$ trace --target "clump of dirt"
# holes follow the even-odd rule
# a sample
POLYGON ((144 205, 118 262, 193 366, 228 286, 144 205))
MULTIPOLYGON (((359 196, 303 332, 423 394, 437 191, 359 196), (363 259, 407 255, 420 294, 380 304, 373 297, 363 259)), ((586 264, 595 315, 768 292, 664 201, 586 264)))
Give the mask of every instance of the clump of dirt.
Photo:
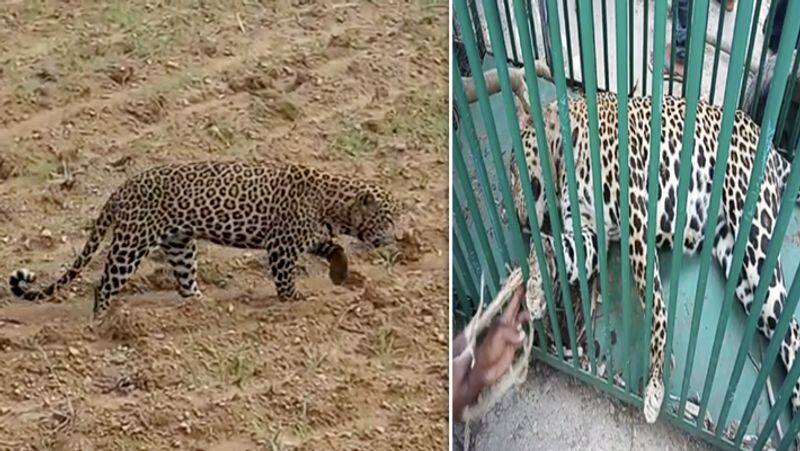
POLYGON ((261 252, 230 249, 199 242, 198 278, 203 298, 181 299, 165 259, 148 257, 115 300, 105 321, 89 323, 94 291, 105 263, 105 243, 75 281, 53 302, 14 302, 8 288, 0 286, 0 449, 378 449, 443 449, 447 443, 448 225, 447 104, 447 2, 414 2, 260 2, 67 2, 44 0, 36 2, 9 2, 0 16, 5 53, 0 98, 0 275, 24 266, 41 274, 42 285, 55 279, 77 256, 104 201, 125 179, 152 165, 183 161, 231 159, 303 163, 324 171, 377 181, 414 212, 392 249, 371 252, 345 240, 348 274, 341 286, 330 281, 328 262, 308 255, 296 282, 304 300, 279 303, 261 252))
POLYGON ((143 124, 152 124, 157 122, 165 115, 166 98, 162 95, 156 95, 156 96, 141 100, 126 103, 122 108, 124 112, 130 115, 143 124))
POLYGON ((98 334, 101 338, 113 341, 126 342, 137 340, 148 335, 148 319, 145 312, 124 308, 116 308, 108 312, 107 316, 103 319, 98 328, 98 334))

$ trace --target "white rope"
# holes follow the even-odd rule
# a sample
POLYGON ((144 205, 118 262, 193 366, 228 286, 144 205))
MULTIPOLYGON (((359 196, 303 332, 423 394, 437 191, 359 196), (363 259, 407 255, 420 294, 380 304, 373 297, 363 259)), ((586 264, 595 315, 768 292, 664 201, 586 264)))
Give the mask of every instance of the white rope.
MULTIPOLYGON (((531 321, 526 338, 523 342, 522 352, 517 355, 511 367, 493 384, 481 391, 475 404, 465 407, 462 417, 465 424, 464 450, 468 451, 470 423, 478 419, 488 412, 505 393, 514 386, 523 383, 526 379, 534 337, 534 329, 531 321)), ((484 310, 484 303, 480 302, 477 312, 463 331, 467 344, 463 353, 474 355, 477 337, 492 324, 493 320, 512 299, 515 292, 523 283, 522 271, 518 268, 511 272, 500 291, 488 306, 484 310)), ((543 316, 544 312, 543 292, 541 286, 541 276, 535 254, 532 249, 529 259, 530 275, 526 289, 525 297, 526 309, 531 315, 531 320, 538 320, 543 316)))

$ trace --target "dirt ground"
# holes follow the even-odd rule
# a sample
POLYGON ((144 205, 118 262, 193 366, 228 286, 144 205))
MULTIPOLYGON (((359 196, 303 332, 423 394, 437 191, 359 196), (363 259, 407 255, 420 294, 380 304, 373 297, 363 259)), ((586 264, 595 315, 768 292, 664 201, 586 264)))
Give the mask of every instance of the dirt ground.
POLYGON ((100 327, 89 328, 92 291, 103 260, 98 257, 74 284, 51 303, 29 304, 13 299, 4 282, 0 293, 0 449, 395 449, 444 449, 447 445, 448 226, 447 103, 447 2, 435 1, 195 1, 105 2, 41 0, 3 2, 0 19, 0 274, 25 266, 37 271, 40 281, 51 281, 81 248, 100 206, 125 177, 154 164, 199 159, 231 159, 301 162, 330 171, 367 177, 388 186, 405 206, 397 247, 369 252, 347 242, 352 274, 345 287, 331 285, 325 263, 307 257, 298 285, 308 299, 292 303, 277 302, 273 285, 261 266, 261 254, 200 244, 200 276, 203 299, 181 301, 163 263, 149 258, 127 286, 113 315, 100 327))

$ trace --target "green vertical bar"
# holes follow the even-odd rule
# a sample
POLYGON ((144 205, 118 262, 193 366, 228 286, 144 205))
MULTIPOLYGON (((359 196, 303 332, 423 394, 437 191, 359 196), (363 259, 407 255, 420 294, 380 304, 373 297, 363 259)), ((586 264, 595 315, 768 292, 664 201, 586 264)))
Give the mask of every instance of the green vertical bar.
MULTIPOLYGON (((767 46, 772 30, 777 3, 776 1, 772 1, 768 10, 767 23, 764 35, 759 63, 755 86, 758 92, 762 80, 764 64, 767 56, 767 46)), ((754 101, 752 104, 749 112, 751 117, 757 117, 759 101, 754 101)), ((754 100, 757 100, 758 96, 754 96, 754 100)))
MULTIPOLYGON (((473 75, 481 114, 487 125, 487 132, 499 187, 507 212, 515 212, 513 199, 511 194, 495 126, 481 67, 474 49, 474 38, 469 25, 469 18, 464 0, 455 2, 455 11, 462 29, 468 29, 463 34, 464 41, 473 75)), ((511 262, 512 266, 520 266, 525 277, 528 278, 527 256, 522 238, 521 228, 516 214, 508 214, 508 219, 512 237, 512 248, 515 252, 516 261, 511 262)), ((497 5, 494 4, 492 19, 497 19, 488 23, 491 40, 496 59, 502 57, 502 66, 506 71, 506 83, 508 83, 507 76, 507 63, 503 40, 503 36, 497 12, 497 5)), ((509 105, 504 96, 505 109, 510 109, 514 117, 514 124, 516 127, 516 118, 513 101, 509 105)), ((510 87, 503 86, 502 93, 510 92, 510 87)), ((484 1, 484 10, 486 11, 486 5, 484 1)), ((517 131, 517 141, 520 135, 517 131)))
MULTIPOLYGON (((689 30, 686 40, 685 44, 687 49, 691 49, 691 43, 692 35, 691 31, 693 22, 693 17, 695 5, 695 0, 689 0, 688 4, 687 19, 687 26, 689 30)), ((686 92, 687 86, 685 77, 687 72, 686 68, 692 67, 690 58, 690 54, 686 53, 686 61, 684 61, 684 82, 682 83, 681 96, 686 98, 686 92)), ((702 69, 702 64, 694 67, 701 67, 702 69)), ((703 40, 705 40, 705 36, 703 33, 703 40)))
MULTIPOLYGON (((795 359, 791 368, 779 392, 774 405, 771 410, 758 437, 757 441, 753 447, 754 450, 761 450, 769 437, 771 432, 777 421, 780 414, 786 407, 791 397, 795 383, 800 375, 800 359, 795 359)), ((735 447, 740 447, 745 433, 747 424, 739 427, 735 443, 735 447)))
MULTIPOLYGON (((455 235, 456 239, 460 244, 462 248, 462 253, 466 263, 471 270, 472 280, 478 288, 482 285, 480 282, 483 271, 482 264, 486 261, 481 259, 481 255, 476 249, 466 226, 466 223, 463 219, 463 211, 459 209, 455 214, 455 235), (474 255, 476 259, 479 267, 475 267, 471 263, 474 261, 470 257, 474 255)), ((453 199, 455 204, 456 199, 453 199)))
MULTIPOLYGON (((794 90, 797 84, 798 69, 800 69, 800 55, 796 55, 793 67, 791 71, 791 75, 787 83, 787 92, 785 96, 776 133, 777 138, 776 142, 776 146, 780 146, 783 139, 785 128, 789 113, 789 109, 793 102, 792 101, 794 94, 794 90)), ((789 145, 794 144, 790 142, 789 145)))
POLYGON ((647 92, 648 50, 648 42, 649 20, 649 1, 644 1, 643 28, 644 31, 643 36, 643 46, 642 69, 642 96, 646 96, 647 92))
MULTIPOLYGON (((469 244, 470 250, 474 251, 482 265, 486 265, 489 269, 488 274, 489 290, 492 297, 500 290, 500 281, 493 263, 493 257, 485 233, 481 235, 482 224, 479 209, 468 208, 472 217, 472 221, 474 232, 469 228, 462 214, 458 214, 454 215, 454 221, 461 232, 467 235, 462 235, 462 239, 469 244), (477 239, 479 246, 473 245, 477 239)), ((459 187, 453 195, 454 211, 463 212, 458 196, 456 192, 461 191, 461 197, 465 197, 464 189, 459 187)), ((462 179, 459 174, 458 179, 462 179)))
MULTIPOLYGON (((713 181, 711 189, 711 200, 707 211, 719 211, 723 187, 723 180, 728 168, 728 161, 739 85, 747 70, 744 64, 746 30, 750 30, 752 14, 753 0, 742 0, 738 6, 734 28, 731 59, 729 65, 728 79, 725 83, 725 99, 723 103, 722 122, 713 181)), ((703 246, 700 257, 700 273, 695 294, 695 302, 702 300, 705 294, 711 262, 711 246, 703 246)), ((711 356, 719 355, 729 315, 733 306, 723 303, 722 310, 718 319, 711 356)), ((711 394, 711 387, 714 382, 719 360, 714 358, 710 363, 701 394, 700 411, 705 414, 711 394)), ((704 236, 714 236, 719 215, 708 215, 704 236)), ((724 427, 719 427, 715 432, 719 438, 724 427)), ((725 404, 730 402, 725 400, 722 410, 726 411, 725 404)), ((729 299, 731 305, 734 299, 729 299)))
POLYGON ((609 46, 608 41, 607 10, 606 1, 600 2, 601 12, 601 19, 603 47, 603 53, 604 57, 603 62, 604 71, 605 89, 607 91, 611 91, 609 68, 609 46))
MULTIPOLYGON (((536 34, 536 28, 533 13, 532 5, 526 1, 525 4, 525 9, 524 13, 528 18, 530 36, 532 40, 533 53, 535 54, 535 59, 539 59, 538 44, 536 34)), ((523 38, 520 39, 522 42, 523 38)))
MULTIPOLYGON (((797 114, 791 135, 790 141, 790 145, 796 146, 800 137, 800 114, 797 114)), ((797 157, 797 154, 791 156, 793 158, 797 157)))
MULTIPOLYGON (((560 218, 558 212, 559 205, 553 176, 546 131, 543 120, 542 103, 537 80, 533 67, 532 55, 529 42, 525 39, 521 39, 521 43, 526 81, 531 109, 531 118, 535 130, 545 195, 552 231, 555 237, 562 236, 560 218)), ((562 299, 566 309, 571 305, 562 244, 561 240, 554 240, 554 251, 558 272, 558 278, 561 289, 562 299)), ((535 205, 526 204, 532 226, 534 248, 539 262, 545 261, 540 228, 537 216, 530 217, 530 212, 535 211, 535 205)), ((552 315, 551 324, 557 324, 557 319, 554 314, 555 310, 555 300, 547 299, 548 307, 552 315)), ((557 340, 557 350, 560 361, 564 359, 560 333, 555 333, 557 340)), ((519 173, 523 180, 530 177, 526 164, 518 164, 519 173)), ((546 265, 541 268, 543 280, 547 285, 554 275, 549 275, 546 265)), ((522 0, 514 0, 515 11, 520 11, 522 0)))
MULTIPOLYGON (((503 45, 495 45, 495 61, 503 97, 506 116, 512 138, 512 145, 520 175, 529 179, 522 142, 520 135, 519 124, 514 105, 514 98, 509 79, 505 55, 505 49, 503 45)), ((496 4, 490 3, 490 0, 484 0, 484 5, 491 38, 493 42, 499 37, 498 27, 499 23, 499 17, 496 4)), ((526 202, 529 220, 533 227, 538 231, 539 226, 536 215, 531 183, 521 183, 526 202)), ((570 345, 573 352, 576 369, 578 364, 577 353, 577 342, 574 331, 574 320, 572 308, 565 308, 568 327, 571 331, 570 338, 570 345)), ((513 209, 508 182, 504 180, 505 188, 509 193, 507 204, 513 209)), ((498 166, 497 170, 504 172, 504 168, 498 166)), ((523 272, 527 278, 524 265, 523 266, 523 272)), ((561 49, 555 48, 555 54, 561 49)), ((543 274, 547 275, 546 269, 543 274)))
MULTIPOLYGON (((603 197, 603 173, 601 164, 597 96, 597 82, 596 77, 594 35, 593 13, 591 8, 584 8, 579 11, 580 34, 583 41, 589 44, 583 47, 582 58, 585 78, 584 83, 586 104, 588 116, 589 136, 593 191, 594 191, 595 229, 597 240, 598 269, 600 278, 601 292, 602 299, 607 299, 608 289, 606 240, 603 197)), ((596 364, 595 360, 594 335, 591 325, 591 298, 582 296, 584 315, 586 326, 588 351, 592 368, 592 374, 596 376, 596 364)), ((580 211, 573 209, 576 213, 580 217, 580 211)), ((603 303, 605 308, 607 303, 603 303)))
MULTIPOLYGON (((583 58, 583 50, 584 46, 583 44, 584 40, 580 31, 580 21, 578 18, 578 23, 577 25, 579 29, 578 38, 578 42, 580 62, 581 78, 581 82, 585 88, 586 78, 586 73, 585 62, 583 58)), ((580 0, 575 0, 576 17, 580 17, 580 0)), ((591 7, 591 3, 588 3, 588 6, 591 7)), ((593 38, 590 42, 594 42, 593 38)))
MULTIPOLYGON (((575 162, 573 154, 566 82, 563 67, 563 59, 560 46, 555 46, 552 50, 559 117, 562 146, 562 161, 564 162, 568 188, 568 194, 571 211, 575 213, 572 218, 572 230, 579 276, 579 283, 582 299, 590 300, 586 270, 586 260, 584 244, 582 233, 580 212, 577 193, 577 184, 575 170, 575 162)), ((549 21, 548 25, 551 39, 555 41, 560 34, 558 21, 549 21)), ((571 318, 572 308, 565 308, 572 343, 575 335, 574 324, 571 318)), ((558 10, 554 0, 548 0, 547 5, 550 16, 558 10)), ((577 370, 578 364, 577 351, 573 348, 573 363, 577 370)), ((555 242, 559 242, 562 237, 556 237, 555 242)), ((587 331, 589 325, 587 320, 587 331)))
POLYGON ((502 1, 504 9, 506 21, 510 44, 512 51, 513 58, 511 59, 515 63, 519 63, 519 60, 517 58, 517 48, 515 40, 514 29, 514 23, 515 23, 512 19, 509 6, 507 0, 502 1))
POLYGON ((468 303, 468 298, 466 289, 462 278, 460 269, 452 262, 453 272, 454 286, 456 293, 456 302, 454 302, 454 311, 459 310, 467 317, 471 317, 473 314, 472 308, 468 303))
MULTIPOLYGON (((570 79, 574 80, 575 76, 573 64, 572 51, 572 43, 571 36, 572 38, 569 16, 569 12, 567 0, 562 0, 562 8, 564 13, 565 33, 567 49, 567 56, 569 68, 570 79)), ((554 8, 556 9, 553 11, 548 10, 548 23, 555 21, 557 22, 559 17, 558 8, 554 8)), ((551 41, 554 46, 556 42, 561 43, 561 36, 553 37, 551 34, 551 41)))
POLYGON ((717 77, 719 66, 719 61, 722 45, 722 36, 724 28, 724 20, 726 9, 722 4, 719 10, 719 17, 717 26, 716 43, 717 44, 715 49, 714 56, 713 69, 708 102, 713 104, 714 102, 717 81, 717 77))
MULTIPOLYGON (((454 138, 452 156, 456 173, 456 183, 453 187, 457 193, 459 187, 462 195, 466 201, 468 209, 472 214, 477 236, 482 250, 485 256, 489 271, 490 282, 494 290, 499 290, 501 276, 497 269, 503 266, 504 262, 499 260, 493 251, 491 246, 488 241, 488 233, 485 227, 478 204, 477 200, 471 186, 469 173, 463 159, 463 155, 458 140, 454 138)), ((484 204, 487 212, 496 206, 488 199, 484 204)), ((454 203, 458 204, 458 199, 454 196, 454 203)))
MULTIPOLYGON (((486 202, 487 206, 491 205, 491 208, 487 208, 492 228, 497 239, 497 250, 502 261, 498 265, 498 273, 501 279, 506 275, 505 263, 510 261, 505 234, 497 210, 494 196, 491 190, 491 186, 474 127, 471 112, 465 94, 462 80, 457 74, 457 64, 453 58, 451 64, 455 75, 453 79, 453 99, 457 106, 460 115, 467 139, 472 161, 476 172, 478 183, 481 189, 482 195, 486 202)), ((478 76, 483 81, 482 72, 478 76)), ((484 123, 489 122, 484 117, 484 123)), ((477 77, 473 73, 473 78, 477 77)), ((487 127, 487 136, 489 132, 487 127)))
MULTIPOLYGON (((673 96, 674 78, 674 72, 676 52, 675 50, 676 40, 676 26, 678 19, 678 1, 672 1, 671 32, 670 58, 669 73, 669 95, 673 96)), ((654 72, 654 76, 663 76, 654 72)), ((654 62, 656 58, 654 53, 654 62)))
MULTIPOLYGON (((629 0, 627 13, 628 25, 628 30, 629 46, 630 50, 628 54, 629 81, 629 90, 631 95, 635 95, 634 88, 634 82, 635 78, 634 73, 634 56, 633 54, 635 46, 634 39, 634 23, 635 9, 633 0, 629 0)), ((618 53, 617 57, 619 57, 618 53)))
MULTIPOLYGON (((625 57, 617 57, 618 118, 618 130, 620 170, 620 224, 630 224, 629 181, 630 181, 629 160, 629 133, 628 98, 629 93, 628 70, 625 57)), ((620 238, 622 306, 623 310, 623 330, 621 344, 625 353, 629 352, 631 343, 630 339, 631 335, 632 313, 630 285, 630 232, 629 227, 622 226, 620 238)), ((628 42, 625 18, 628 16, 626 0, 615 0, 616 55, 628 55, 628 42)), ((631 381, 631 359, 627 359, 624 368, 625 391, 631 392, 633 385, 631 381)), ((610 320, 607 315, 606 328, 610 330, 610 320)), ((609 380, 613 380, 612 374, 609 380)))
MULTIPOLYGON (((695 143, 695 134, 697 110, 701 84, 701 71, 687 71, 688 76, 683 88, 688 90, 686 102, 680 157, 680 171, 678 187, 676 214, 676 222, 671 260, 670 287, 668 310, 674 313, 679 289, 679 277, 683 254, 684 233, 687 220, 686 208, 692 165, 692 156, 695 143)), ((697 0, 693 3, 696 10, 691 23, 689 46, 688 61, 699 61, 702 68, 702 59, 705 43, 704 37, 707 24, 709 0, 697 0)), ((692 323, 688 348, 688 353, 681 393, 681 401, 679 405, 678 412, 684 411, 698 334, 697 330, 699 326, 701 303, 696 303, 693 310, 692 323)), ((650 176, 657 178, 657 167, 654 172, 650 176)), ((668 329, 676 325, 668 323, 668 329)), ((654 234, 654 230, 647 231, 654 234)))
MULTIPOLYGON (((650 147, 648 171, 648 210, 646 268, 645 277, 646 283, 644 296, 645 300, 645 317, 643 335, 643 349, 649 349, 652 319, 655 274, 655 260, 657 253, 655 238, 657 227, 656 217, 659 186, 660 150, 662 134, 663 77, 653 77, 652 111, 650 129, 650 147)), ((656 0, 655 5, 655 13, 653 52, 666 47, 666 0, 656 0)), ((664 62, 663 58, 653 58, 653 73, 663 73, 664 62)), ((648 376, 649 353, 643 353, 643 375, 648 376)), ((684 171, 688 172, 688 165, 681 165, 682 177, 684 171)), ((669 359, 666 353, 664 359, 664 366, 668 366, 669 359)), ((690 109, 687 104, 687 114, 690 109)), ((683 211, 678 207, 677 212, 683 211)), ((688 125, 686 129, 692 130, 688 125)), ((671 310, 666 310, 669 315, 671 310)))
MULTIPOLYGON (((749 182, 739 229, 737 233, 731 264, 731 271, 726 282, 725 295, 723 302, 723 313, 726 313, 725 306, 731 303, 742 268, 742 263, 748 240, 763 177, 766 163, 771 147, 772 135, 775 130, 775 124, 779 107, 783 97, 789 68, 789 58, 800 30, 800 2, 795 1, 789 4, 779 47, 778 56, 773 79, 773 87, 769 92, 763 124, 759 138, 757 151, 749 182)), ((748 351, 744 347, 740 347, 728 387, 727 396, 732 396, 732 390, 741 375, 741 367, 748 351)), ((720 419, 726 420, 730 402, 726 399, 723 405, 723 410, 720 419)), ((748 329, 750 324, 759 314, 751 307, 750 318, 748 318, 748 329)), ((718 435, 722 432, 717 430, 718 435)))
MULTIPOLYGON (((753 19, 752 26, 750 30, 750 37, 748 46, 748 50, 744 67, 745 74, 749 73, 752 56, 755 45, 755 39, 758 26, 758 19, 760 15, 760 9, 762 0, 756 0, 755 8, 753 11, 753 19)), ((744 77, 741 84, 741 89, 738 106, 742 108, 749 77, 744 77)))
POLYGON ((476 279, 464 255, 463 245, 462 241, 457 233, 454 233, 454 239, 453 253, 456 264, 456 269, 463 279, 467 281, 467 287, 469 295, 473 299, 472 309, 475 310, 476 302, 480 299, 479 294, 480 290, 479 279, 476 279))
MULTIPOLYGON (((518 165, 525 166, 525 162, 515 105, 508 74, 507 57, 501 31, 501 25, 496 3, 487 8, 487 2, 484 2, 484 7, 487 17, 487 22, 493 46, 504 105, 507 120, 511 129, 512 141, 518 165)), ((510 190, 510 185, 505 174, 506 168, 502 163, 502 157, 495 160, 499 186, 504 199, 507 211, 512 212, 508 215, 512 234, 518 244, 517 251, 523 275, 527 279, 530 273, 528 265, 526 249, 522 243, 522 232, 515 211, 515 207, 510 190)), ((539 228, 536 215, 531 184, 523 182, 519 183, 522 187, 528 209, 528 216, 533 228, 538 232, 539 228)), ((542 269, 541 264, 539 270, 545 275, 542 279, 543 287, 546 292, 551 292, 546 266, 542 269)), ((540 334, 544 335, 541 321, 537 321, 535 325, 540 334)), ((521 180, 530 180, 527 171, 520 171, 520 175, 526 177, 521 180)), ((543 252, 539 252, 539 258, 543 258, 543 252)), ((524 27, 525 21, 521 21, 524 27)))

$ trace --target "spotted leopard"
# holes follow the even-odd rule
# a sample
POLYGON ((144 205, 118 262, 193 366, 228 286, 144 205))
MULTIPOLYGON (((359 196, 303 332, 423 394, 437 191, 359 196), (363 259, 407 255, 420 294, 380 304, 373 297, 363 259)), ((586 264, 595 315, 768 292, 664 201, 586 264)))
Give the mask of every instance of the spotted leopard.
MULTIPOLYGON (((744 112, 736 111, 728 166, 725 176, 718 223, 713 239, 712 253, 727 277, 730 273, 733 247, 743 213, 744 201, 759 137, 759 128, 744 112)), ((649 97, 629 99, 629 157, 630 185, 628 204, 630 208, 629 243, 631 269, 640 300, 645 289, 648 165, 652 103, 649 97)), ((696 253, 706 241, 703 235, 707 219, 722 116, 722 108, 701 101, 698 106, 691 165, 683 249, 686 254, 696 253)), ((764 176, 743 264, 743 270, 737 283, 736 294, 748 315, 777 217, 779 204, 790 168, 790 164, 773 149, 769 152, 764 176)), ((664 97, 663 108, 656 228, 656 242, 660 248, 672 248, 675 236, 677 196, 686 104, 683 99, 664 97)), ((597 273, 598 266, 597 237, 594 204, 587 110, 585 99, 577 98, 568 102, 577 183, 578 205, 588 279, 597 273)), ((617 97, 612 94, 600 94, 598 98, 599 141, 603 180, 602 207, 606 240, 618 241, 620 236, 620 198, 618 146, 617 97)), ((573 211, 570 207, 557 106, 554 102, 543 109, 543 113, 557 200, 563 226, 562 240, 568 280, 573 285, 579 281, 575 242, 572 232, 573 211)), ((657 419, 664 396, 663 371, 667 313, 662 297, 662 288, 656 259, 650 347, 650 372, 644 395, 644 414, 649 423, 657 419)), ((538 220, 541 225, 546 212, 544 185, 533 124, 528 123, 521 133, 538 220)), ((786 290, 781 265, 777 263, 758 322, 761 331, 768 339, 772 336, 786 300, 786 290)), ((787 369, 791 367, 800 346, 800 330, 794 317, 781 345, 781 358, 787 369)), ((512 158, 510 177, 518 217, 523 224, 528 224, 519 177, 512 158)), ((545 234, 544 239, 548 257, 547 266, 554 275, 553 238, 545 234)), ((794 385, 793 408, 800 408, 800 385, 794 385)))
POLYGON ((295 267, 299 254, 307 252, 327 259, 330 265, 329 276, 335 284, 343 283, 347 275, 347 260, 342 246, 332 240, 338 234, 351 235, 375 248, 393 240, 395 220, 400 208, 385 189, 355 178, 329 174, 302 165, 284 164, 273 165, 238 162, 196 162, 184 164, 168 164, 144 171, 130 178, 109 197, 96 220, 83 250, 60 278, 41 290, 29 289, 35 275, 24 268, 17 271, 9 278, 13 295, 32 301, 49 298, 72 281, 90 261, 107 233, 112 235, 102 277, 95 289, 93 315, 102 318, 112 299, 124 286, 148 252, 157 247, 162 249, 177 281, 180 294, 185 297, 199 295, 197 280, 197 239, 231 247, 263 250, 280 299, 287 300, 300 297, 295 287, 295 267))

